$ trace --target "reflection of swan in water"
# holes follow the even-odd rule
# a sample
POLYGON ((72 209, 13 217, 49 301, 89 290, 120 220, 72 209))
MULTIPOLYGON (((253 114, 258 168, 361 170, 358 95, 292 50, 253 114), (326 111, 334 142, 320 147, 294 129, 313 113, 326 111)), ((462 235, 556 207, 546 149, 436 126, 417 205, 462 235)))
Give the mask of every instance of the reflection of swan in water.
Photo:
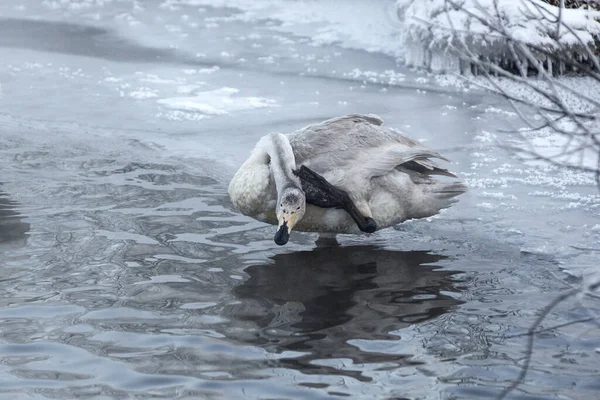
MULTIPOLYGON (((356 363, 392 361, 402 362, 403 356, 362 351, 347 342, 353 339, 398 339, 389 332, 435 318, 461 302, 443 292, 458 292, 452 277, 457 271, 440 270, 439 266, 431 265, 447 257, 419 251, 413 252, 390 251, 371 246, 345 247, 335 246, 307 251, 275 255, 272 259, 275 265, 254 265, 244 269, 251 277, 233 291, 241 303, 227 307, 224 312, 237 328, 229 336, 238 340, 264 347, 273 352, 289 350, 309 353, 301 357, 279 360, 287 366, 308 373, 317 373, 328 369, 310 362, 322 359, 350 358, 356 363)), ((365 379, 358 374, 357 379, 365 379)))
POLYGON ((17 206, 16 202, 9 200, 5 193, 0 191, 0 245, 4 245, 10 243, 12 247, 17 242, 22 243, 26 237, 25 233, 29 231, 30 225, 21 221, 18 213, 12 210, 17 206))

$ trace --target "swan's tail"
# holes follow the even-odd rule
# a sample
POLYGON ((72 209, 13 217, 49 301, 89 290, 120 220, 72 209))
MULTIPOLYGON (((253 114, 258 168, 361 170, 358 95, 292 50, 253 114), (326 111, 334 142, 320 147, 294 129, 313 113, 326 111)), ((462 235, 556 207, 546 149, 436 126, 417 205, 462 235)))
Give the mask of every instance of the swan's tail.
POLYGON ((436 193, 438 197, 443 198, 451 198, 459 195, 466 192, 469 188, 462 182, 455 182, 449 183, 443 182, 439 182, 436 186, 432 193, 436 193))
POLYGON ((430 197, 431 201, 430 205, 438 211, 442 209, 450 207, 454 203, 458 201, 456 197, 466 192, 469 188, 462 182, 436 182, 431 189, 430 197))

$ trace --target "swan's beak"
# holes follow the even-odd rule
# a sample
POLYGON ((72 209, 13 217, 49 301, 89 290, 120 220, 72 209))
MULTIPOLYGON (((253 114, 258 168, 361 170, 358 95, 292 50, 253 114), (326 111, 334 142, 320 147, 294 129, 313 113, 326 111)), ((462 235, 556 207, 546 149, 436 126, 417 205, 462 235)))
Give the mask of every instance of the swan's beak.
POLYGON ((276 244, 280 245, 284 245, 288 242, 290 233, 295 224, 296 217, 294 213, 293 215, 285 215, 279 219, 279 223, 278 230, 275 235, 274 240, 276 244))

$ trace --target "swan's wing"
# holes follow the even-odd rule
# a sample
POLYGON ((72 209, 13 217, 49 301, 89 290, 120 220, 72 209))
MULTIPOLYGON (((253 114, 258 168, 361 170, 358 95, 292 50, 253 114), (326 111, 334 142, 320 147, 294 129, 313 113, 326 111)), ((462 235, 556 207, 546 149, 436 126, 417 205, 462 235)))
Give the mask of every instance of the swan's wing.
POLYGON ((333 170, 358 171, 369 178, 386 174, 398 166, 407 163, 430 173, 454 176, 450 172, 436 165, 430 158, 436 158, 449 161, 438 153, 429 149, 403 134, 394 130, 383 127, 383 120, 375 115, 365 115, 354 114, 332 119, 316 124, 310 125, 289 135, 296 159, 297 165, 306 164, 319 173, 333 170))
POLYGON ((393 144, 382 148, 371 149, 364 154, 357 157, 356 164, 363 170, 367 172, 369 178, 385 175, 396 168, 402 166, 424 174, 434 174, 454 177, 456 176, 447 170, 438 166, 431 158, 436 158, 448 161, 448 160, 436 152, 423 147, 413 148, 408 149, 401 145, 393 144))
MULTIPOLYGON (((376 115, 367 115, 351 114, 310 125, 288 135, 291 144, 293 148, 297 164, 311 163, 311 165, 319 165, 329 160, 330 167, 345 167, 348 163, 353 164, 354 154, 363 150, 375 148, 385 145, 392 138, 387 133, 387 129, 382 127, 383 120, 376 115)), ((413 141, 407 138, 411 142, 413 141)))
POLYGON ((402 168, 407 169, 426 175, 442 175, 454 178, 458 178, 458 176, 444 168, 437 166, 432 160, 428 159, 418 159, 411 161, 407 162, 395 168, 400 169, 402 168))

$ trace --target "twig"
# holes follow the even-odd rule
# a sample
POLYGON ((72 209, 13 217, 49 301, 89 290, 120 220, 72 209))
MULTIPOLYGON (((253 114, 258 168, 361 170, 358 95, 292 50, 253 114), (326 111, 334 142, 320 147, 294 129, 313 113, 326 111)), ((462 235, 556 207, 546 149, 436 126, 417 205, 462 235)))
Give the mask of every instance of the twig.
POLYGON ((527 374, 531 361, 535 338, 535 332, 538 327, 555 307, 562 302, 579 293, 581 289, 577 288, 568 291, 558 296, 547 306, 543 312, 534 322, 527 332, 528 336, 525 360, 520 372, 516 380, 503 390, 497 398, 497 400, 502 400, 504 399, 523 382, 527 374))
POLYGON ((593 317, 589 317, 560 324, 538 330, 534 332, 530 332, 530 331, 523 333, 505 336, 503 337, 508 339, 521 337, 530 335, 534 335, 550 331, 568 326, 574 325, 576 324, 588 322, 598 318, 597 315, 593 317))

